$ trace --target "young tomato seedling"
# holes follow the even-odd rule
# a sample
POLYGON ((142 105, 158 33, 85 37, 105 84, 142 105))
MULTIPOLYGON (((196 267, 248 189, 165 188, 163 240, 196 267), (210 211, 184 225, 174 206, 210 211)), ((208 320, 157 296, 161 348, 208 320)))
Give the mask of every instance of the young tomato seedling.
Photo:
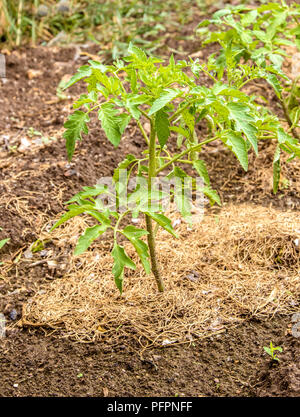
POLYGON ((130 43, 127 57, 109 66, 90 60, 88 65, 82 66, 69 82, 66 88, 84 79, 88 90, 74 104, 74 112, 65 124, 65 137, 68 157, 71 161, 77 141, 82 139, 82 133, 88 134, 89 113, 96 112, 108 140, 117 148, 128 124, 135 124, 140 131, 146 148, 139 157, 128 155, 116 168, 112 179, 113 191, 109 185, 101 183, 93 187, 86 187, 69 201, 68 210, 53 227, 53 229, 75 216, 85 213, 95 218, 98 224, 87 228, 78 241, 74 254, 79 255, 89 247, 93 241, 110 229, 113 233, 113 248, 111 253, 114 261, 112 272, 118 289, 122 292, 125 268, 135 269, 136 265, 126 252, 120 239, 128 239, 134 247, 147 274, 152 271, 159 291, 164 291, 164 285, 156 255, 156 229, 161 227, 176 237, 171 221, 165 214, 164 200, 170 193, 181 214, 188 222, 192 221, 191 210, 193 205, 188 190, 200 192, 208 198, 211 204, 221 204, 218 193, 211 187, 210 178, 204 161, 200 157, 207 144, 218 141, 235 155, 244 170, 248 170, 248 153, 252 148, 257 155, 259 140, 267 138, 278 142, 280 146, 300 152, 300 148, 291 136, 285 132, 276 117, 263 110, 248 95, 241 91, 241 87, 212 77, 213 85, 209 88, 199 84, 199 75, 207 69, 194 60, 175 62, 173 55, 166 64, 158 58, 146 55, 144 51, 130 43), (122 228, 125 218, 145 215, 146 229, 141 229, 129 224, 122 228), (166 193, 156 185, 163 172, 168 174, 164 179, 176 185, 166 193), (196 128, 200 121, 209 126, 206 137, 198 137, 196 128), (130 186, 133 176, 136 182, 131 190, 130 186), (150 129, 144 128, 146 122, 150 129), (188 174, 194 172, 193 178, 188 174))

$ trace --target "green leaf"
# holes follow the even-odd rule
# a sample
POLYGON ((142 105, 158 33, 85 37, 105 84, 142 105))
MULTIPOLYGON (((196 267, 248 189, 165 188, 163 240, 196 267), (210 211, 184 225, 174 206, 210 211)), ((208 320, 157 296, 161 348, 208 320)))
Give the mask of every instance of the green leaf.
POLYGON ((194 117, 187 108, 182 114, 182 117, 184 121, 184 122, 188 128, 190 132, 190 136, 192 136, 194 131, 195 122, 195 118, 194 117))
POLYGON ((68 88, 77 82, 82 79, 90 76, 92 72, 92 68, 88 65, 84 65, 78 69, 76 74, 72 76, 72 77, 65 85, 63 89, 64 90, 68 88))
POLYGON ((124 248, 116 243, 115 243, 114 247, 111 253, 114 260, 114 264, 112 270, 114 277, 116 285, 122 295, 124 272, 124 268, 127 267, 132 269, 135 270, 136 266, 134 262, 129 258, 125 252, 124 248))
POLYGON ((148 234, 148 231, 144 229, 140 229, 134 226, 130 225, 129 225, 125 227, 122 232, 128 239, 138 239, 143 236, 148 234))
POLYGON ((137 228, 135 226, 127 225, 122 232, 132 244, 134 247, 140 258, 142 264, 147 275, 151 272, 151 269, 149 261, 149 253, 147 244, 139 238, 149 233, 146 230, 137 228))
POLYGON ((236 127, 237 130, 243 132, 251 144, 256 154, 258 154, 257 136, 258 130, 254 124, 256 120, 249 113, 250 110, 249 107, 243 104, 239 103, 229 102, 227 106, 230 111, 230 118, 235 121, 236 127))
POLYGON ((266 72, 264 77, 268 83, 272 86, 277 96, 278 97, 280 98, 281 96, 282 88, 279 81, 278 80, 276 76, 276 75, 268 73, 267 74, 266 72))
POLYGON ((96 225, 94 226, 86 229, 84 233, 78 240, 78 242, 74 252, 75 255, 79 255, 83 253, 91 244, 94 240, 95 240, 106 231, 107 227, 106 225, 96 225))
POLYGON ((94 103, 96 102, 98 98, 97 93, 96 91, 91 91, 88 95, 84 94, 82 94, 78 100, 73 103, 73 108, 76 109, 80 108, 80 107, 89 103, 94 103))
POLYGON ((114 171, 113 178, 114 182, 117 182, 119 180, 119 176, 120 170, 125 170, 130 166, 133 161, 136 161, 136 159, 134 155, 130 154, 128 154, 125 159, 118 164, 118 166, 114 171))
POLYGON ((206 166, 205 162, 202 160, 198 160, 193 162, 193 165, 199 175, 203 180, 206 185, 210 186, 210 180, 206 166))
POLYGON ((168 139, 170 134, 170 125, 168 117, 168 115, 163 108, 156 113, 155 120, 155 128, 160 146, 163 148, 167 142, 168 139))
POLYGON ((187 221, 190 225, 191 226, 192 225, 191 212, 191 189, 192 183, 190 180, 190 184, 186 184, 182 178, 178 176, 176 176, 175 188, 174 193, 174 200, 178 209, 181 214, 187 221))
POLYGON ((147 214, 149 216, 162 227, 171 234, 175 237, 178 238, 178 237, 175 231, 172 226, 171 220, 169 219, 165 216, 161 214, 152 212, 145 212, 145 214, 147 214))
POLYGON ((253 10, 248 13, 247 13, 241 17, 241 22, 242 26, 246 27, 250 25, 254 22, 255 22, 256 18, 257 18, 258 12, 257 10, 253 10))
MULTIPOLYGON (((124 124, 121 122, 124 122, 123 117, 120 116, 117 111, 111 103, 104 103, 101 107, 98 112, 98 117, 101 122, 103 128, 109 141, 116 147, 119 145, 124 128, 124 124)), ((125 121, 125 127, 128 125, 129 120, 128 117, 125 121)))
POLYGON ((83 191, 80 192, 75 195, 67 202, 64 204, 69 204, 73 202, 79 202, 79 200, 89 198, 95 197, 99 195, 107 192, 107 185, 99 184, 97 184, 97 185, 93 187, 89 187, 87 186, 83 187, 83 191))
POLYGON ((181 94, 181 90, 177 89, 165 89, 161 94, 153 103, 151 108, 150 109, 148 114, 149 116, 157 112, 161 109, 167 104, 173 100, 173 99, 181 94))
POLYGON ((90 205, 81 205, 83 206, 72 205, 68 212, 67 212, 63 215, 61 217, 54 225, 50 230, 50 232, 51 232, 59 226, 67 221, 72 218, 76 216, 85 212, 90 209, 93 209, 93 207, 90 203, 90 205))
POLYGON ((147 56, 145 52, 141 49, 139 47, 135 46, 130 42, 128 49, 128 53, 134 56, 139 60, 145 62, 147 61, 147 56))
POLYGON ((0 241, 0 250, 8 241, 9 243, 9 240, 11 239, 7 238, 0 241))
POLYGON ((244 170, 247 171, 248 169, 248 159, 247 148, 246 143, 242 136, 238 133, 233 131, 229 131, 224 134, 223 138, 225 138, 225 143, 232 151, 235 155, 239 161, 244 170))
POLYGON ((210 187, 204 187, 202 190, 202 191, 206 197, 207 196, 209 200, 211 205, 214 205, 216 202, 220 207, 221 205, 221 201, 219 196, 217 192, 210 187))
POLYGON ((270 40, 265 32, 261 30, 253 30, 253 32, 252 32, 256 37, 258 39, 262 42, 264 43, 268 43, 270 40))
POLYGON ((66 140, 66 146, 68 158, 69 162, 71 160, 75 150, 75 142, 82 139, 82 132, 86 134, 88 133, 88 129, 87 124, 90 120, 88 114, 77 109, 74 113, 69 116, 68 120, 64 123, 65 131, 63 136, 66 140))
POLYGON ((270 348, 266 347, 263 347, 265 351, 268 355, 273 356, 273 353, 270 348))

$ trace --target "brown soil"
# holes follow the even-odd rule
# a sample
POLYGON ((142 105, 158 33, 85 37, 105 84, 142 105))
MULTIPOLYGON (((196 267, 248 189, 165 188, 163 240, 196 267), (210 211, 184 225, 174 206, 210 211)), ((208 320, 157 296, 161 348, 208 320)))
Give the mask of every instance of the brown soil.
POLYGON ((126 345, 112 346, 99 344, 87 345, 74 343, 68 340, 57 339, 36 331, 32 334, 18 329, 11 330, 1 344, 0 360, 1 366, 1 396, 101 396, 105 395, 116 396, 193 396, 300 396, 299 375, 300 356, 299 341, 289 334, 290 320, 278 317, 268 322, 247 322, 236 328, 230 330, 221 336, 207 339, 190 346, 181 346, 148 351, 141 357, 126 345), (271 339, 285 349, 280 356, 280 364, 272 364, 263 352, 262 347, 268 345, 271 339), (16 389, 13 384, 19 384, 16 389))
MULTIPOLYGON (((247 320, 242 324, 221 334, 192 344, 148 350, 141 356, 134 342, 113 346, 106 343, 80 344, 48 334, 38 329, 23 329, 13 326, 7 330, 7 337, 0 340, 0 396, 7 396, 210 396, 300 396, 300 356, 299 341, 291 333, 291 318, 275 316, 268 321, 247 320), (262 349, 271 342, 284 348, 280 363, 272 363, 262 349)), ((94 185, 100 176, 111 175, 113 169, 126 153, 140 153, 142 139, 134 127, 130 128, 117 151, 108 143, 94 118, 90 125, 90 133, 78 147, 72 163, 67 165, 64 141, 61 134, 64 121, 71 110, 72 99, 61 101, 57 99, 56 90, 58 83, 65 74, 71 74, 89 58, 78 51, 75 47, 53 48, 38 47, 34 49, 20 49, 7 56, 7 82, 1 84, 0 110, 0 225, 3 229, 0 233, 0 239, 9 236, 11 241, 2 250, 2 260, 15 259, 5 277, 0 274, 0 312, 4 313, 8 323, 13 325, 20 316, 23 304, 43 285, 64 275, 64 270, 53 270, 41 262, 30 267, 24 258, 24 251, 38 238, 42 228, 63 210, 63 203, 84 185, 94 185), (29 138, 26 131, 32 127, 51 139, 47 145, 39 141, 39 137, 29 138), (32 145, 22 149, 22 139, 25 135, 32 145)), ((254 160, 248 173, 244 173, 233 156, 224 150, 211 146, 204 156, 208 166, 216 174, 212 185, 220 191, 222 201, 239 203, 251 200, 255 204, 275 207, 282 210, 290 209, 299 210, 299 181, 300 165, 295 159, 283 173, 290 185, 274 196, 271 189, 273 147, 267 148, 254 160)), ((74 97, 84 90, 82 86, 75 86, 67 93, 74 97)), ((275 107, 275 97, 270 92, 269 98, 275 107)), ((96 53, 94 46, 83 50, 96 53)), ((194 43, 192 53, 198 48, 194 43)))

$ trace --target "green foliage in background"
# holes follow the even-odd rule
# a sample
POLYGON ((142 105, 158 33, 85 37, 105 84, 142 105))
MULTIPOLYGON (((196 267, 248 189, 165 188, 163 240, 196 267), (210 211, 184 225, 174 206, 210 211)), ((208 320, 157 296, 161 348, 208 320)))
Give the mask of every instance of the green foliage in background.
MULTIPOLYGON (((297 132, 300 118, 300 91, 299 84, 300 74, 294 74, 292 79, 283 70, 283 63, 286 58, 292 58, 284 47, 291 48, 293 54, 300 49, 300 5, 295 3, 289 5, 283 1, 264 4, 257 8, 242 6, 229 6, 225 9, 219 10, 209 19, 205 19, 198 25, 198 34, 203 40, 203 44, 216 43, 220 44, 220 49, 209 57, 206 67, 206 71, 213 79, 224 80, 230 85, 234 84, 241 88, 257 79, 265 79, 274 90, 289 127, 287 134, 292 134, 288 140, 285 132, 281 130, 273 162, 274 179, 273 184, 274 194, 278 190, 280 175, 280 155, 282 150, 291 155, 290 160, 296 157, 300 157, 299 148, 299 136, 297 132)), ((267 112, 266 107, 262 111, 267 112)))
POLYGON ((164 35, 170 28, 185 25, 192 15, 191 6, 205 7, 205 0, 167 0, 163 2, 159 0, 150 0, 146 1, 140 0, 74 0, 48 1, 32 0, 28 1, 16 0, 3 0, 3 16, 0 22, 3 42, 7 42, 12 46, 27 42, 31 39, 31 43, 50 41, 54 38, 66 42, 83 42, 90 40, 98 43, 105 57, 116 59, 126 53, 129 42, 134 39, 135 43, 144 47, 149 51, 153 51, 163 43, 162 39, 164 35))

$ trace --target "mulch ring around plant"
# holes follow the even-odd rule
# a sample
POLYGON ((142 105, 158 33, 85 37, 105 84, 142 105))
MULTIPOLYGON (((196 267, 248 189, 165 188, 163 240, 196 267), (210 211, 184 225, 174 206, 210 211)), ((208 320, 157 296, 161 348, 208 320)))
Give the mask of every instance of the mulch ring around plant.
MULTIPOLYGON (((23 306, 23 313, 18 325, 28 327, 40 327, 54 331, 59 335, 83 342, 97 341, 115 343, 120 339, 137 341, 142 350, 154 346, 164 346, 187 343, 226 331, 230 327, 239 325, 246 319, 268 319, 278 315, 290 315, 300 310, 300 264, 299 249, 300 223, 298 214, 294 212, 283 212, 245 204, 240 206, 226 206, 217 214, 208 214, 191 229, 182 221, 176 228, 180 239, 171 238, 164 230, 158 233, 157 242, 158 254, 166 289, 165 294, 158 293, 153 277, 145 275, 130 244, 125 244, 126 251, 138 265, 136 271, 127 272, 124 285, 124 292, 121 297, 115 286, 111 272, 112 262, 110 252, 111 240, 101 240, 94 244, 91 249, 79 257, 70 256, 64 261, 69 267, 63 278, 42 285, 23 306)), ((66 248, 74 245, 87 224, 85 217, 80 217, 57 229, 52 234, 52 244, 59 245, 60 253, 66 253, 66 248)), ((50 235, 44 231, 39 238, 46 241, 50 235)), ((61 266, 50 259, 49 263, 58 268, 61 266)), ((171 216, 175 220, 178 215, 172 212, 171 216)))

